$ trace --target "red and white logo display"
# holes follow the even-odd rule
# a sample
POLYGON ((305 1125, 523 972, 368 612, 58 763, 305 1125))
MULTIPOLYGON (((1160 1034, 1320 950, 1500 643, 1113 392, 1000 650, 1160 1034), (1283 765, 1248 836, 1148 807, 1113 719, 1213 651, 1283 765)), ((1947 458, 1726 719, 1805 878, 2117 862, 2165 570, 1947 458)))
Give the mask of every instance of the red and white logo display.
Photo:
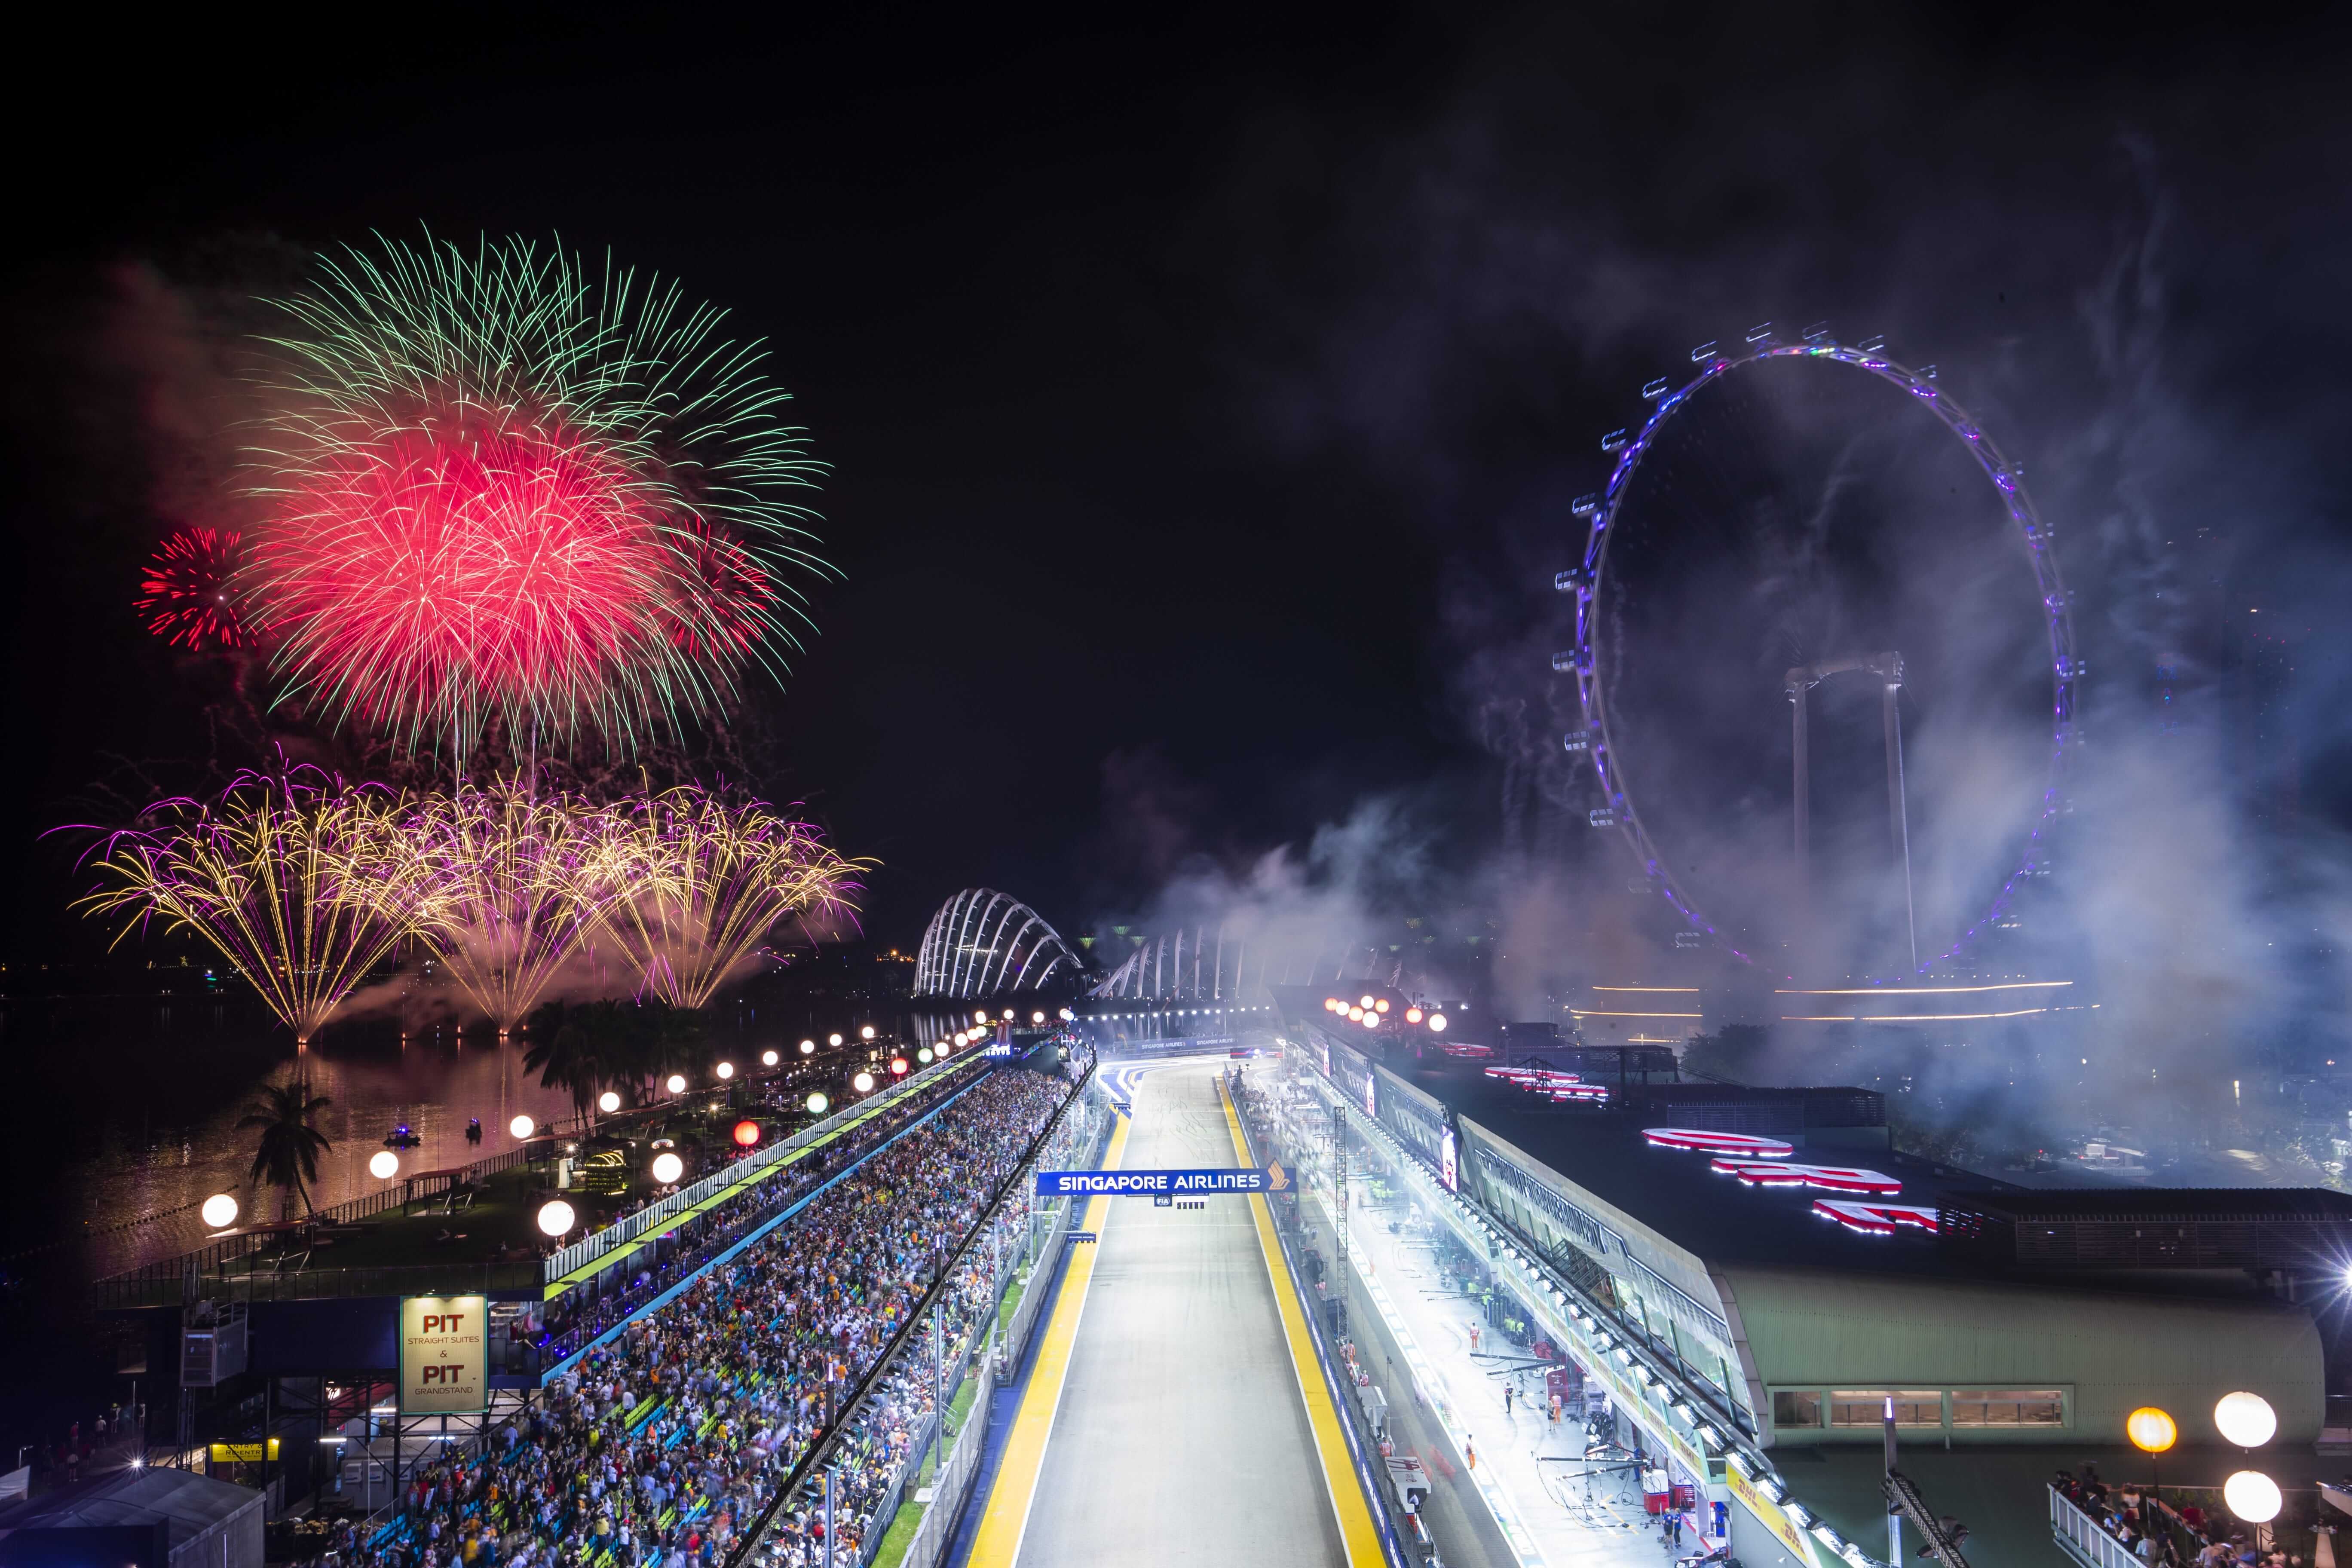
POLYGON ((1939 1211, 1936 1207, 1906 1205, 1877 1204, 1842 1199, 1817 1199, 1812 1211, 1820 1217, 1833 1220, 1848 1228, 1866 1235, 1885 1236, 1894 1234, 1897 1226, 1910 1226, 1934 1233, 1938 1230, 1939 1211))
POLYGON ((1793 1153, 1793 1146, 1786 1142, 1751 1135, 1675 1128, 1645 1128, 1643 1135, 1653 1145, 1762 1160, 1783 1159, 1793 1153))
POLYGON ((1578 1074, 1541 1068, 1490 1067, 1484 1069, 1486 1076, 1559 1102, 1603 1103, 1610 1098, 1609 1085, 1583 1083, 1578 1074))
POLYGON ((1890 1195, 1901 1190, 1902 1181, 1873 1170, 1717 1156, 1710 1164, 1711 1171, 1735 1176, 1745 1184, 1773 1186, 1809 1186, 1841 1192, 1890 1195))

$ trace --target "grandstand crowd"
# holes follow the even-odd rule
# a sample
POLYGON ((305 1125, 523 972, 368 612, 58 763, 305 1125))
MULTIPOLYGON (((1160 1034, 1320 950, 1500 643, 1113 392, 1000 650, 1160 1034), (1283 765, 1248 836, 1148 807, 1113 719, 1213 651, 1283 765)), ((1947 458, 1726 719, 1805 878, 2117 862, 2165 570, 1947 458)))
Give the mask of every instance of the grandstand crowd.
MULTIPOLYGON (((880 1358, 1072 1087, 1062 1076, 1016 1069, 992 1072, 942 1112, 866 1161, 785 1225, 584 1355, 524 1414, 495 1429, 480 1449, 417 1468, 392 1520, 343 1524, 311 1560, 341 1568, 677 1568, 723 1563, 767 1513, 784 1480, 880 1358)), ((836 1468, 835 1563, 856 1563, 931 1410, 934 1366, 927 1346, 901 1359, 868 1396, 827 1462, 836 1468)), ((952 1366, 992 1312, 991 1248, 975 1246, 940 1297, 945 1360, 952 1366)), ((823 1561, 824 1522, 805 1486, 770 1526, 766 1561, 796 1568, 823 1561)), ((1025 1192, 999 1212, 1009 1231, 1026 1222, 1025 1192)))

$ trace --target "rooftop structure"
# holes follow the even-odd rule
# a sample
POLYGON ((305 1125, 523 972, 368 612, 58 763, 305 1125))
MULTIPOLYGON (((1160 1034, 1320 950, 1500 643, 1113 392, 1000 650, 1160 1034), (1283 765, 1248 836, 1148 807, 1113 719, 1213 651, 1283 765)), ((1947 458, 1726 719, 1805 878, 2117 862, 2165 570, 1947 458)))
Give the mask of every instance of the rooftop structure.
POLYGON ((1430 1052, 1406 1033, 1364 1030, 1284 992, 1285 1035, 1347 1108, 1361 1107, 1446 1184, 1507 1226, 1513 1240, 1587 1295, 1763 1447, 1879 1442, 1883 1400, 1896 1395, 1903 1423, 1957 1444, 2119 1443, 2129 1410, 2153 1403, 2181 1415, 2184 1442, 2216 1442, 2206 1415, 2221 1394, 2248 1388, 2277 1408, 2282 1443, 2310 1445, 2320 1434, 2324 1385, 2323 1346, 2310 1313, 2292 1301, 2296 1279, 2344 1278, 2338 1237, 2352 1241, 2352 1203, 2324 1193, 2032 1193, 1892 1150, 1880 1096, 1851 1089, 1758 1089, 1708 1083, 1632 1082, 1430 1052), (2176 1256, 2118 1245, 2114 1231, 2133 1215, 2192 1234, 2176 1256), (2033 1258, 2020 1237, 2036 1216, 2077 1238, 2071 1258, 2033 1258), (1945 1215, 1979 1216, 1943 1235, 1945 1215))

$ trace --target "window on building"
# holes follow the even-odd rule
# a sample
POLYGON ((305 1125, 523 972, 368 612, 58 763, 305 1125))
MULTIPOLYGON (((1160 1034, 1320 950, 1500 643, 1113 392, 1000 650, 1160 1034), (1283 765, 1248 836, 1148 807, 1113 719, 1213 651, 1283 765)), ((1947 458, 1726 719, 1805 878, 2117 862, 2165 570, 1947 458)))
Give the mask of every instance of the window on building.
POLYGON ((1822 1425, 1822 1395, 1816 1391, 1781 1391, 1773 1392, 1773 1416, 1775 1426, 1780 1428, 1817 1427, 1822 1425))
POLYGON ((2064 1426, 2064 1403, 2062 1390, 1955 1390, 1951 1396, 1951 1420, 1954 1426, 2027 1427, 2064 1426))
POLYGON ((1892 1395, 1897 1426, 1941 1426, 1943 1398, 1941 1390, 1839 1390, 1830 1393, 1830 1425, 1834 1427, 1873 1427, 1883 1426, 1885 1402, 1892 1395))

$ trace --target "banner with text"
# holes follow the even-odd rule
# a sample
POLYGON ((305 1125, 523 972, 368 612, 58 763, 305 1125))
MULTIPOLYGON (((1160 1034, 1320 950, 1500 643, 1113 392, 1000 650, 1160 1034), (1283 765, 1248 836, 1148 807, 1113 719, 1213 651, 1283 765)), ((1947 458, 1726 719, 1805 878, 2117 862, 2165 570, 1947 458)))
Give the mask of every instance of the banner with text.
POLYGON ((1287 1174, 1276 1164, 1265 1168, 1219 1168, 1179 1170, 1038 1171, 1035 1177, 1035 1192, 1038 1196, 1139 1195, 1269 1193, 1288 1190, 1287 1174))
POLYGON ((488 1315, 486 1297, 473 1296, 405 1297, 400 1301, 399 1406, 404 1414, 479 1414, 488 1405, 487 1358, 488 1315))

